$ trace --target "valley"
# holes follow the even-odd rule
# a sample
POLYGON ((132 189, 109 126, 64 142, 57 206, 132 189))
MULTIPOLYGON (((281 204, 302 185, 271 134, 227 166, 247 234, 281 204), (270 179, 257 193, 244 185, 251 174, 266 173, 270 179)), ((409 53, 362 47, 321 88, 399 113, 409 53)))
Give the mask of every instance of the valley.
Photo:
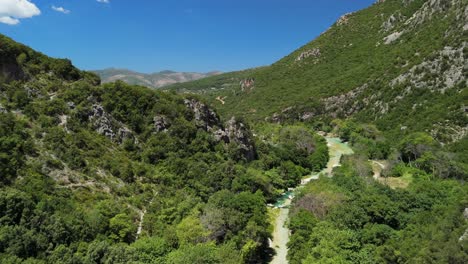
POLYGON ((289 230, 287 227, 288 223, 289 207, 296 191, 307 184, 314 184, 310 182, 319 179, 319 177, 332 177, 333 168, 340 166, 340 162, 342 155, 349 155, 354 153, 348 145, 342 142, 339 138, 326 137, 327 143, 329 150, 329 160, 326 167, 319 173, 307 177, 301 180, 301 184, 285 194, 274 204, 274 208, 270 210, 280 211, 276 213, 277 217, 274 223, 272 240, 269 245, 277 252, 270 263, 275 264, 288 263, 287 258, 287 254, 289 238, 289 230))
MULTIPOLYGON (((315 39, 270 65, 225 73, 189 73, 165 71, 153 74, 142 74, 126 70, 110 69, 96 73, 79 69, 68 59, 53 58, 0 33, 0 262, 8 264, 83 263, 239 264, 392 263, 468 263, 468 85, 467 38, 468 4, 466 0, 379 0, 362 10, 345 14, 315 39)), ((190 48, 188 40, 203 40, 182 31, 170 46, 212 51, 214 60, 221 60, 222 54, 203 41, 190 48)), ((109 13, 123 3, 97 1, 109 13)), ((199 19, 199 9, 183 11, 184 19, 199 19)), ((133 53, 144 49, 144 63, 148 62, 151 53, 142 46, 132 47, 133 53)), ((240 48, 251 47, 244 39, 230 40, 240 48)), ((190 54, 180 60, 197 57, 202 64, 212 59, 190 54)), ((73 13, 57 8, 66 18, 73 19, 73 13)), ((202 33, 218 32, 211 23, 202 33)), ((14 19, 0 14, 0 23, 14 19)), ((179 54, 183 50, 172 50, 171 56, 179 54)))

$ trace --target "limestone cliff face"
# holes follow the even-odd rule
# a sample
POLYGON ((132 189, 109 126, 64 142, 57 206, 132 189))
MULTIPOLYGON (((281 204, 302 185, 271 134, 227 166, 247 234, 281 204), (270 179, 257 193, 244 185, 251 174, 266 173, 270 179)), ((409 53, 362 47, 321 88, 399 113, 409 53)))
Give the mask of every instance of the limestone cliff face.
MULTIPOLYGON (((193 115, 192 120, 196 127, 212 134, 216 141, 228 144, 232 143, 236 144, 242 156, 249 161, 255 159, 256 153, 253 137, 247 125, 233 117, 228 121, 223 124, 216 112, 205 104, 195 99, 184 99, 185 105, 193 115)), ((107 137, 117 143, 121 143, 128 139, 133 140, 138 143, 135 133, 124 124, 116 119, 109 113, 105 109, 100 103, 94 102, 88 116, 88 120, 92 128, 98 133, 107 137)), ((153 133, 165 133, 171 129, 171 119, 164 115, 157 115, 153 117, 153 133)))
POLYGON ((254 142, 251 135, 250 131, 245 124, 239 121, 234 117, 233 117, 226 123, 224 132, 225 132, 229 141, 237 143, 240 148, 243 155, 246 159, 250 161, 255 159, 256 153, 254 142))
POLYGON ((215 111, 210 108, 205 104, 201 102, 194 99, 186 99, 184 102, 187 108, 193 112, 196 126, 205 130, 206 131, 213 131, 217 127, 222 127, 221 121, 215 111))
POLYGON ((121 143, 127 139, 134 139, 133 132, 122 123, 116 120, 108 113, 107 113, 102 105, 96 103, 93 106, 88 118, 92 126, 96 132, 107 137, 116 142, 121 143))
POLYGON ((246 125, 233 117, 224 124, 220 120, 216 112, 203 103, 194 99, 186 99, 185 102, 186 106, 193 112, 196 126, 206 131, 211 132, 217 141, 228 143, 236 143, 245 159, 250 161, 256 158, 256 154, 255 145, 250 131, 246 125))

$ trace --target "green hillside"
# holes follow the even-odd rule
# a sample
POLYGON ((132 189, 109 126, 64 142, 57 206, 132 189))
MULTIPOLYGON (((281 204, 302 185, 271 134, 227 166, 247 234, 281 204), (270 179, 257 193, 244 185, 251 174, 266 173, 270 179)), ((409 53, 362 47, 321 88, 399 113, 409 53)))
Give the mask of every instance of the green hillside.
POLYGON ((379 128, 387 133, 397 133, 403 128, 410 131, 428 131, 442 142, 450 142, 466 135, 467 127, 466 105, 468 100, 466 88, 467 62, 466 1, 417 1, 386 0, 381 1, 362 11, 345 15, 315 40, 270 66, 241 72, 229 73, 189 83, 173 85, 166 88, 204 94, 219 110, 222 115, 241 115, 251 120, 265 120, 275 121, 298 120, 305 121, 352 117, 361 122, 375 122, 379 128), (254 81, 250 87, 243 89, 240 83, 246 80, 254 81))
POLYGON ((223 122, 210 107, 194 96, 182 96, 118 82, 102 85, 97 75, 78 70, 68 60, 52 59, 6 37, 0 35, 0 258, 2 263, 187 263, 187 258, 196 263, 256 263, 268 258, 268 240, 270 236, 266 205, 280 195, 283 190, 298 184, 303 176, 324 166, 328 158, 326 144, 322 138, 313 135, 311 130, 300 126, 283 127, 276 132, 278 136, 271 142, 254 138, 247 124, 235 117, 223 122))
POLYGON ((269 245, 281 244, 283 261, 292 264, 329 263, 468 263, 468 125, 467 58, 468 0, 380 0, 367 9, 343 16, 318 38, 272 65, 214 76, 157 90, 118 81, 102 84, 98 75, 75 68, 69 60, 51 58, 0 34, 0 263, 76 263, 247 264, 270 263, 279 249, 269 245), (283 231, 279 241, 271 241, 279 226, 283 231))

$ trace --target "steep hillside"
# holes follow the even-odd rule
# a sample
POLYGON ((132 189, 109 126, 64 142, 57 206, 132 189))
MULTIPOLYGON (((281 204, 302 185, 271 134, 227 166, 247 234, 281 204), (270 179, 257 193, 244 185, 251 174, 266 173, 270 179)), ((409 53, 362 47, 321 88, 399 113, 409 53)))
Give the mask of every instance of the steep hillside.
POLYGON ((185 72, 163 71, 157 73, 147 74, 140 73, 124 69, 117 69, 112 68, 108 69, 92 71, 100 77, 103 83, 114 82, 120 80, 133 85, 138 85, 155 88, 158 88, 172 84, 186 82, 201 79, 207 77, 217 75, 222 73, 220 72, 198 73, 185 72))
POLYGON ((362 122, 373 122, 386 133, 398 133, 402 130, 409 131, 428 131, 441 142, 448 143, 457 141, 466 136, 468 130, 467 103, 467 51, 468 9, 466 0, 388 0, 379 1, 367 9, 343 16, 321 36, 271 66, 237 73, 229 73, 189 83, 173 85, 165 88, 205 94, 223 115, 240 115, 252 120, 286 121, 291 120, 312 121, 351 117, 362 122))
POLYGON ((302 127, 285 127, 277 130, 278 136, 273 142, 254 138, 248 125, 239 119, 231 118, 224 122, 209 106, 193 96, 182 96, 118 82, 101 85, 96 75, 78 70, 67 60, 52 59, 4 36, 0 36, 0 236, 0 262, 5 263, 98 263, 262 263, 268 256, 269 225, 266 204, 281 194, 283 190, 298 184, 303 176, 325 165, 328 157, 326 143, 309 129, 302 127))

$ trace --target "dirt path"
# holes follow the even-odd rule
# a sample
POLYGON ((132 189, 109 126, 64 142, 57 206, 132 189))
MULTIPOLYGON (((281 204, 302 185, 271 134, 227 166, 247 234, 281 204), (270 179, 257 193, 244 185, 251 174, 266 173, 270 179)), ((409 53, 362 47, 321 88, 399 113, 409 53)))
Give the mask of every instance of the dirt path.
MULTIPOLYGON (((142 209, 144 210, 140 210, 138 211, 140 219, 138 226, 136 235, 136 239, 138 239, 141 234, 143 230, 143 226, 145 214, 147 213, 147 209, 145 208, 142 209)), ((148 204, 148 206, 151 206, 154 201, 155 198, 157 194, 157 192, 156 192, 151 200, 148 204)))

